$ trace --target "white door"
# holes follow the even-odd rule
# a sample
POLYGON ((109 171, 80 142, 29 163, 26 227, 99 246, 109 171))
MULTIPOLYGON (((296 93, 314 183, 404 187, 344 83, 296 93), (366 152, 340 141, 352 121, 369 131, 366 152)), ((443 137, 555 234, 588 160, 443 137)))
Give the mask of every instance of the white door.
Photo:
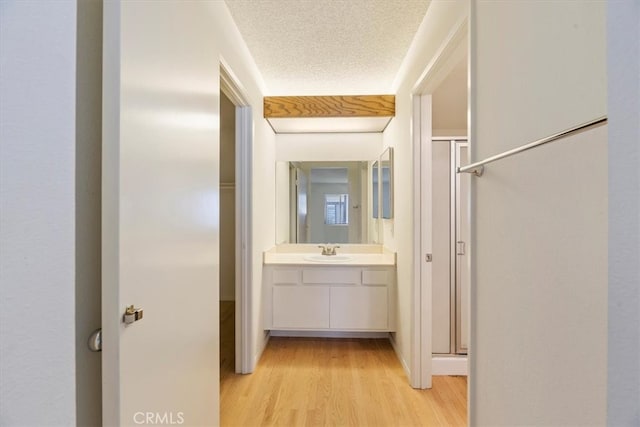
POLYGON ((152 424, 217 425, 219 421, 219 322, 218 318, 219 222, 219 59, 195 48, 206 34, 205 23, 194 7, 184 7, 178 2, 126 2, 108 1, 104 5, 103 119, 103 308, 103 417, 105 426, 152 424), (123 314, 128 304, 143 309, 143 318, 128 325, 123 324, 123 314))
POLYGON ((414 164, 416 187, 419 193, 420 202, 415 204, 414 219, 414 228, 419 231, 414 242, 417 248, 418 257, 415 261, 417 266, 415 273, 419 279, 414 289, 412 313, 412 372, 411 385, 415 388, 432 388, 432 354, 433 350, 432 331, 433 302, 432 298, 433 276, 433 172, 433 150, 431 124, 432 106, 432 95, 414 96, 414 138, 414 164))

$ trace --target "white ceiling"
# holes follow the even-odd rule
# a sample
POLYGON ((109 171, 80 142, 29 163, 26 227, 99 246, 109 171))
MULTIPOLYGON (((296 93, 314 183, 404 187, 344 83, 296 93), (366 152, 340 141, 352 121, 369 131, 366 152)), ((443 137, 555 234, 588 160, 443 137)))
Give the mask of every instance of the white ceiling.
POLYGON ((431 0, 225 0, 231 13, 261 72, 267 87, 267 95, 358 95, 390 93, 393 80, 421 22, 431 0))

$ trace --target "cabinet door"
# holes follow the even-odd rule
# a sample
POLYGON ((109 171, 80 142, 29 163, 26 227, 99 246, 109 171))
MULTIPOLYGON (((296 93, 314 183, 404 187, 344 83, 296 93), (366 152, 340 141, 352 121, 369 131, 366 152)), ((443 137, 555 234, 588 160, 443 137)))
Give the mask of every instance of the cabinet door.
POLYGON ((356 287, 331 287, 331 329, 363 329, 386 330, 388 327, 388 314, 387 287, 377 286, 360 286, 356 287))
POLYGON ((273 286, 273 328, 282 328, 311 329, 313 328, 326 329, 330 328, 329 319, 329 309, 330 289, 325 287, 309 286, 273 286))

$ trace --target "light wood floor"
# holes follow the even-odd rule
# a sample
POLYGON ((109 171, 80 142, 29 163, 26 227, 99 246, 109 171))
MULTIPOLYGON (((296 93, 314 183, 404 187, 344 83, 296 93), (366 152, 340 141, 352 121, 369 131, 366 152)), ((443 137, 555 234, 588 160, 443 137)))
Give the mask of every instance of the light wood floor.
MULTIPOLYGON (((388 340, 380 339, 321 339, 272 337, 254 373, 250 375, 235 375, 232 364, 229 372, 221 372, 221 425, 226 427, 275 426, 466 426, 466 377, 434 377, 432 390, 416 390, 411 388, 404 372, 388 340)), ((230 364, 223 364, 227 370, 230 364)))

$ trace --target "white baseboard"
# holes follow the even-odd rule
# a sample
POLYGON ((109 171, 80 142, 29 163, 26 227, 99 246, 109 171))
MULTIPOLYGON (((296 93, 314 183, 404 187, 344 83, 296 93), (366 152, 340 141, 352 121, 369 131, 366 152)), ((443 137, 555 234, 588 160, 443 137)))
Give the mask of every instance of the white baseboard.
POLYGON ((260 344, 255 355, 254 356, 252 366, 250 367, 250 371, 247 373, 252 373, 255 369, 267 345, 270 338, 270 334, 266 331, 264 338, 260 344))
POLYGON ((409 368, 409 366, 404 357, 404 356, 397 345, 397 344, 392 334, 389 334, 389 340, 395 352, 397 357, 401 364, 401 365, 410 383, 411 376, 411 372, 409 368))
POLYGON ((449 375, 468 376, 468 360, 467 356, 433 356, 432 361, 432 375, 449 375))
POLYGON ((270 335, 274 337, 303 337, 326 338, 367 338, 371 339, 382 338, 390 338, 390 334, 387 332, 356 332, 320 331, 311 331, 289 330, 271 330, 270 335))

